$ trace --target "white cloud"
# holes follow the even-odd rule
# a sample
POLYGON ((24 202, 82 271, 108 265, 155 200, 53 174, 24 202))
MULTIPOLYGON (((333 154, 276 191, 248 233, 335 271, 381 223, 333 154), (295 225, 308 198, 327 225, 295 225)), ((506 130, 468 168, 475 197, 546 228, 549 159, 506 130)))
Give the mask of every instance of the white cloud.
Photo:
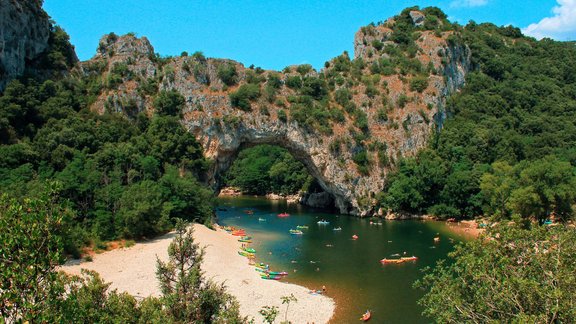
POLYGON ((545 37, 549 37, 558 40, 576 40, 576 0, 557 0, 559 6, 555 6, 552 10, 554 15, 551 17, 547 17, 536 23, 531 24, 522 30, 524 34, 540 39, 545 37))
POLYGON ((455 0, 450 3, 450 7, 477 7, 486 5, 488 2, 488 0, 455 0))

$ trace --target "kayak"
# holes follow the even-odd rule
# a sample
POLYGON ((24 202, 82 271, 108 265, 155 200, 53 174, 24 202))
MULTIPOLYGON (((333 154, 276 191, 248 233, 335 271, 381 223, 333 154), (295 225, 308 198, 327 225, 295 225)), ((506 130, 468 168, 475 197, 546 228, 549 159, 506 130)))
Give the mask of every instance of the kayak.
POLYGON ((410 257, 401 257, 402 260, 407 261, 414 261, 418 259, 416 256, 412 256, 410 257))
MULTIPOLYGON (((284 276, 288 275, 288 273, 284 271, 280 272, 270 271, 267 272, 271 275, 280 276, 284 276)), ((262 273, 266 273, 267 269, 255 268, 255 270, 262 273)))
POLYGON ((284 277, 283 276, 277 275, 268 275, 270 276, 265 275, 261 275, 262 280, 263 279, 272 280, 280 280, 284 277))
POLYGON ((281 217, 287 217, 291 215, 287 213, 286 213, 281 213, 276 216, 281 217))
POLYGON ((268 265, 263 263, 258 263, 260 264, 256 264, 255 267, 259 269, 269 269, 269 266, 268 265))
POLYGON ((242 248, 243 251, 250 253, 256 253, 256 250, 252 248, 242 248))
POLYGON ((238 239, 238 242, 247 243, 252 243, 252 240, 248 239, 238 239))
POLYGON ((261 222, 263 222, 267 220, 264 218, 261 218, 257 219, 261 222))
POLYGON ((309 227, 305 225, 299 225, 298 224, 297 229, 308 229, 309 227))
POLYGON ((371 317, 371 312, 367 310, 362 316, 360 319, 362 321, 368 321, 371 317))
POLYGON ((242 256, 249 257, 254 257, 254 253, 250 253, 245 251, 238 251, 238 254, 242 256))
POLYGON ((304 233, 300 230, 298 230, 290 229, 290 234, 297 235, 301 235, 304 233))
POLYGON ((407 260, 397 259, 387 259, 385 258, 379 261, 382 263, 387 264, 387 263, 394 264, 402 263, 406 261, 407 260))
POLYGON ((329 224, 329 222, 325 220, 321 220, 316 223, 320 225, 325 225, 329 224))
POLYGON ((343 229, 341 227, 337 227, 337 228, 332 229, 335 231, 340 231, 343 229))
POLYGON ((231 233, 233 234, 231 235, 236 236, 245 236, 246 233, 243 231, 235 231, 231 233))

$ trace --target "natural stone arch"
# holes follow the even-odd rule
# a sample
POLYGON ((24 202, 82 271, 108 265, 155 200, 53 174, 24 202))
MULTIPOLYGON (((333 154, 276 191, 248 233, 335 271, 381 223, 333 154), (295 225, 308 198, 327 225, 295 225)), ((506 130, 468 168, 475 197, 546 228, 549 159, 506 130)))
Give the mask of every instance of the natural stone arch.
MULTIPOLYGON (((283 125, 271 125, 268 133, 261 130, 239 128, 237 133, 233 134, 227 133, 215 131, 210 141, 217 140, 219 143, 217 151, 212 156, 213 164, 209 173, 209 178, 214 189, 220 189, 219 177, 229 169, 241 151, 247 148, 267 144, 285 148, 294 158, 305 166, 309 174, 314 177, 323 190, 333 197, 335 206, 342 213, 348 213, 354 209, 344 193, 328 179, 326 179, 323 172, 326 167, 326 163, 322 163, 321 158, 314 159, 312 155, 308 153, 309 145, 314 145, 319 143, 311 143, 306 133, 302 134, 302 129, 296 126, 287 128, 283 125)), ((322 149, 319 145, 317 149, 322 149)))
POLYGON ((92 60, 83 63, 83 67, 104 66, 103 77, 107 77, 118 63, 126 66, 132 78, 125 78, 116 88, 102 92, 91 108, 99 112, 107 111, 126 112, 127 102, 132 111, 154 113, 154 94, 138 90, 144 84, 156 84, 159 90, 177 90, 185 99, 185 106, 182 110, 182 124, 201 142, 206 157, 214 161, 209 177, 211 183, 217 188, 216 175, 228 168, 242 145, 273 144, 286 148, 307 167, 311 175, 316 178, 325 191, 333 195, 340 212, 363 216, 384 212, 375 210, 375 195, 382 191, 388 174, 395 166, 380 162, 379 151, 372 148, 387 146, 384 155, 391 160, 413 155, 425 146, 434 128, 441 128, 446 115, 444 108, 445 98, 463 86, 466 73, 471 69, 470 50, 464 45, 449 44, 446 39, 452 34, 448 32, 438 35, 432 30, 422 30, 415 44, 419 49, 414 58, 429 70, 426 89, 413 89, 410 84, 411 75, 387 74, 374 74, 369 67, 378 60, 391 58, 372 45, 398 46, 391 40, 393 19, 383 24, 360 30, 355 37, 355 59, 365 62, 360 78, 347 75, 336 69, 338 62, 350 62, 347 52, 330 61, 322 71, 289 67, 282 72, 248 68, 235 61, 205 58, 202 54, 159 60, 147 39, 128 35, 117 38, 108 36, 102 38, 97 54, 92 60), (290 98, 301 94, 286 85, 287 79, 293 77, 325 79, 331 75, 349 79, 343 84, 333 84, 325 98, 330 108, 338 109, 345 117, 339 121, 329 121, 330 128, 328 132, 302 125, 292 115, 290 98), (264 97, 250 98, 249 104, 233 108, 229 95, 248 83, 256 84, 262 94, 271 75, 275 75, 282 85, 277 90, 275 101, 264 97), (357 117, 335 99, 335 92, 345 86, 350 92, 350 100, 365 118, 363 125, 359 125, 357 117), (233 67, 236 73, 234 82, 223 82, 218 72, 222 66, 233 67), (363 149, 371 163, 361 169, 354 161, 354 155, 363 149), (363 78, 378 79, 369 90, 363 78), (383 109, 387 115, 384 119, 378 117, 383 109), (357 139, 357 132, 363 132, 364 139, 357 139), (262 79, 254 83, 255 76, 262 79))

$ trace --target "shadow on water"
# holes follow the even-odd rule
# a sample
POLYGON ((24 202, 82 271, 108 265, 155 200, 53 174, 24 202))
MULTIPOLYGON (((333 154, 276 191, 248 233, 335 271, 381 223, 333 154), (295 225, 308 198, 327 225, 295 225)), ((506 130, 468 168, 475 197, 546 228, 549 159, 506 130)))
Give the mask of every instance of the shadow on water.
POLYGON ((371 309, 374 322, 400 323, 424 323, 429 321, 420 315, 423 309, 416 304, 422 293, 412 288, 413 282, 422 276, 421 269, 434 264, 452 250, 454 244, 465 239, 450 232, 444 223, 416 221, 383 221, 379 224, 370 224, 370 220, 323 212, 296 205, 288 205, 282 201, 270 201, 262 198, 246 197, 220 198, 221 210, 216 211, 221 225, 230 225, 244 228, 252 236, 257 253, 257 261, 270 264, 274 270, 288 271, 289 275, 286 280, 316 290, 326 285, 327 295, 335 299, 337 307, 333 323, 356 322, 366 309, 371 309), (418 256, 418 261, 397 264, 380 264, 379 259, 399 256, 418 256), (288 230, 295 229, 299 225, 308 226, 303 235, 291 235, 288 230), (276 215, 285 212, 291 213, 289 217, 281 218, 276 215), (433 243, 438 232, 442 236, 440 242, 433 243), (328 225, 318 225, 318 220, 328 220, 328 225), (246 214, 245 209, 253 210, 252 214, 246 214), (335 231, 334 227, 341 227, 340 231, 335 231), (357 234, 357 241, 351 238, 357 234))

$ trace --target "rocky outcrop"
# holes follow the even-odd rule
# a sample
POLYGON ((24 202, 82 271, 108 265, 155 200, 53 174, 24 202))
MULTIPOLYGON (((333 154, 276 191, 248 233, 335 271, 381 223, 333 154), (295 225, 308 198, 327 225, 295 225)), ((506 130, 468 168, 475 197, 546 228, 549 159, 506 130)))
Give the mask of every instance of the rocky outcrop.
POLYGON ((27 63, 34 60, 47 49, 50 32, 50 26, 49 18, 45 11, 41 8, 43 2, 39 0, 0 0, 0 91, 2 91, 8 82, 13 79, 20 76, 24 73, 27 63))
MULTIPOLYGON (((445 117, 444 104, 446 97, 461 87, 470 68, 470 50, 464 46, 446 42, 452 32, 442 32, 420 29, 415 43, 416 51, 410 55, 406 54, 408 64, 416 62, 427 71, 424 86, 416 90, 412 85, 412 80, 423 75, 402 71, 402 67, 394 67, 393 73, 375 72, 375 67, 393 60, 386 48, 399 46, 392 40, 394 18, 382 24, 364 27, 355 35, 355 62, 351 62, 346 53, 330 61, 321 72, 293 67, 280 72, 249 68, 230 60, 205 58, 202 54, 165 59, 155 57, 153 48, 146 39, 128 35, 120 37, 109 35, 102 39, 96 57, 82 65, 86 74, 98 70, 108 84, 92 107, 96 111, 123 111, 130 115, 139 112, 154 113, 153 100, 159 90, 177 90, 185 98, 185 106, 182 112, 182 122, 204 147, 204 153, 213 163, 208 177, 216 190, 219 186, 218 177, 228 169, 243 148, 260 144, 271 144, 287 148, 295 158, 303 163, 325 192, 333 198, 334 205, 343 213, 365 216, 374 214, 375 195, 382 190, 388 173, 400 156, 410 156, 426 145, 431 132, 436 126, 440 127, 445 117), (324 107, 327 112, 321 117, 304 118, 299 110, 307 103, 301 102, 302 94, 297 88, 287 86, 288 79, 316 80, 328 93, 323 102, 308 102, 310 108, 324 107), (232 106, 229 95, 248 83, 257 86, 261 95, 251 99, 243 109, 232 106), (329 119, 329 130, 310 129, 319 118, 329 119), (224 83, 220 71, 234 69, 233 82, 224 83), (346 90, 348 105, 335 98, 339 90, 346 90), (271 77, 279 81, 270 95, 271 77), (342 116, 336 120, 330 119, 332 114, 342 116), (359 122, 359 118, 365 118, 364 126, 359 122)), ((423 18, 417 13, 410 13, 414 23, 419 24, 423 18)), ((327 200, 325 193, 321 199, 311 198, 314 202, 327 200)), ((313 95, 314 88, 310 88, 308 99, 313 95)))

